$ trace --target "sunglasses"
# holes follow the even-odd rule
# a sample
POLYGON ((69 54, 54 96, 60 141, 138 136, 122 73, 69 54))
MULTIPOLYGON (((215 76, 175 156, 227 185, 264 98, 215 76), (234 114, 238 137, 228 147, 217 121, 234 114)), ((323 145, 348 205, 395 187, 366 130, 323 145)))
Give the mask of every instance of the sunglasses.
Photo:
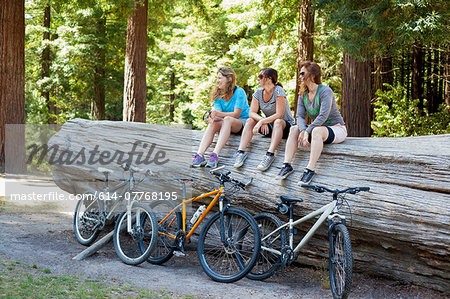
POLYGON ((306 71, 303 72, 300 72, 299 76, 300 75, 302 77, 304 77, 306 73, 307 74, 309 73, 306 71))

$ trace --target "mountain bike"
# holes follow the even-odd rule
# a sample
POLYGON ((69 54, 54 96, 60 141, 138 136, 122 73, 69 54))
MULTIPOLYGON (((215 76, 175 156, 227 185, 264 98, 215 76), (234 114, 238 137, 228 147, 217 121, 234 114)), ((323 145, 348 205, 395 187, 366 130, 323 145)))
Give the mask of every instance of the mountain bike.
POLYGON ((233 282, 242 278, 250 271, 257 259, 260 246, 260 234, 255 220, 244 210, 230 206, 230 201, 226 196, 225 183, 230 183, 236 188, 244 190, 247 185, 230 177, 230 172, 221 172, 220 167, 209 172, 220 181, 220 187, 215 190, 190 199, 186 199, 186 182, 193 181, 189 179, 177 178, 182 184, 183 190, 183 199, 181 204, 177 205, 170 201, 161 201, 153 202, 150 206, 157 216, 159 234, 155 250, 150 255, 149 262, 155 264, 162 264, 171 258, 175 254, 184 257, 184 245, 190 242, 190 238, 213 207, 218 203, 219 211, 213 214, 203 227, 198 240, 198 258, 203 269, 209 277, 216 281, 223 282, 233 282), (214 196, 203 212, 197 212, 193 221, 188 221, 186 213, 186 205, 192 202, 214 196), (193 226, 188 227, 191 222, 193 226))
POLYGON ((112 223, 116 222, 113 236, 115 249, 120 259, 124 262, 128 264, 136 265, 145 261, 148 257, 156 244, 157 233, 157 222, 154 213, 150 210, 149 206, 135 201, 132 194, 138 184, 151 174, 150 172, 130 165, 124 164, 120 166, 129 173, 129 177, 122 182, 113 187, 109 187, 109 175, 114 171, 101 167, 97 169, 105 175, 105 183, 104 188, 100 191, 95 191, 91 190, 84 193, 77 204, 74 215, 74 230, 77 241, 81 244, 87 246, 92 244, 106 225, 112 223), (144 176, 137 181, 134 177, 134 173, 144 173, 144 176), (126 211, 119 213, 124 208, 123 203, 126 202, 126 211))
POLYGON ((369 187, 358 187, 348 188, 341 190, 332 190, 323 186, 302 184, 302 187, 321 193, 326 191, 332 193, 332 201, 318 209, 295 221, 293 217, 294 211, 294 205, 304 201, 299 198, 294 198, 286 196, 281 196, 277 204, 278 211, 283 214, 289 213, 289 221, 283 224, 279 218, 272 214, 268 213, 259 214, 254 217, 258 224, 261 235, 261 249, 260 256, 254 267, 247 276, 252 279, 259 280, 266 279, 276 272, 278 268, 282 268, 278 273, 283 274, 285 266, 290 264, 297 258, 299 250, 308 242, 320 226, 328 219, 329 255, 329 264, 330 286, 334 298, 347 298, 350 292, 352 280, 353 259, 350 235, 346 226, 346 217, 338 212, 345 200, 343 194, 347 193, 354 194, 361 191, 369 191, 369 187), (295 226, 320 215, 320 217, 294 248, 294 236, 296 232, 295 226))

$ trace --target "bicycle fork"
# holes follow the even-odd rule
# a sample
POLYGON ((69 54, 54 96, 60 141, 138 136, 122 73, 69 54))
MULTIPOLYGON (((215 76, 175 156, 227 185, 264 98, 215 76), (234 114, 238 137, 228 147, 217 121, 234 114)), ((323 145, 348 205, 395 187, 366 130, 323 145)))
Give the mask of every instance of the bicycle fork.
POLYGON ((228 207, 228 204, 225 205, 225 208, 223 202, 224 196, 222 195, 220 196, 219 197, 219 204, 220 230, 220 234, 222 245, 225 246, 229 247, 233 244, 230 244, 229 239, 230 238, 232 237, 231 224, 229 226, 229 230, 226 237, 225 232, 225 220, 224 213, 228 207))

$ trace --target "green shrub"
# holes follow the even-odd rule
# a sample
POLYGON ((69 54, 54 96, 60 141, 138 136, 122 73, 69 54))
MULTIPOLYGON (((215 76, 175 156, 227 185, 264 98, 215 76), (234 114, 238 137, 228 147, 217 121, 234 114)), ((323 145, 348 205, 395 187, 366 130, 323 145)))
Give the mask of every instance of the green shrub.
MULTIPOLYGON (((400 85, 392 86, 386 83, 387 91, 376 91, 377 99, 374 105, 375 119, 371 124, 374 132, 373 136, 382 137, 402 137, 407 136, 430 135, 443 134, 450 133, 450 110, 444 103, 440 105, 438 112, 430 113, 425 109, 421 111, 418 107, 419 99, 413 100, 406 97, 406 89, 400 85)), ((426 107, 426 100, 424 100, 425 105, 426 107)))

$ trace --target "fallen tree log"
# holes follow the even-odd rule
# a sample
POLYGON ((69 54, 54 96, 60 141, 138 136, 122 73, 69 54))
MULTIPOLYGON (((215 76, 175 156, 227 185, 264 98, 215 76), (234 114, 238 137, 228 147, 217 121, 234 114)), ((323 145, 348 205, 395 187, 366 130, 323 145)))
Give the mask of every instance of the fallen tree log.
MULTIPOLYGON (((312 183, 335 188, 366 186, 371 188, 370 192, 364 192, 346 197, 351 209, 351 233, 356 271, 381 275, 443 291, 449 291, 450 267, 449 241, 450 189, 450 135, 400 138, 349 138, 342 144, 326 146, 317 165, 317 174, 312 183)), ((60 188, 73 193, 81 193, 103 180, 103 175, 95 170, 99 166, 114 169, 113 178, 119 179, 123 173, 119 165, 110 161, 112 157, 126 159, 128 154, 139 167, 150 168, 162 182, 145 184, 142 190, 171 191, 180 191, 179 183, 172 180, 173 176, 194 178, 193 190, 195 194, 211 190, 217 186, 217 181, 205 168, 195 169, 190 168, 191 156, 196 151, 203 132, 149 124, 75 119, 67 122, 49 141, 49 155, 55 181, 60 188)), ((255 169, 268 147, 270 139, 256 136, 249 147, 249 156, 243 168, 235 170, 232 166, 234 160, 233 155, 239 144, 239 136, 232 136, 220 156, 220 165, 225 165, 237 179, 245 181, 250 177, 254 178, 254 184, 248 187, 248 191, 240 193, 234 202, 254 214, 265 211, 277 214, 273 204, 281 194, 304 198, 304 203, 297 207, 295 214, 300 217, 330 201, 330 194, 320 194, 306 190, 297 185, 303 168, 307 163, 309 152, 298 151, 295 157, 294 166, 297 171, 284 181, 274 179, 282 166, 285 141, 281 143, 276 153, 276 160, 268 171, 262 173, 255 169)), ((306 264, 319 265, 325 263, 328 257, 328 245, 325 225, 318 232, 300 252, 298 261, 306 264)), ((299 227, 300 235, 306 231, 307 227, 299 227)))

